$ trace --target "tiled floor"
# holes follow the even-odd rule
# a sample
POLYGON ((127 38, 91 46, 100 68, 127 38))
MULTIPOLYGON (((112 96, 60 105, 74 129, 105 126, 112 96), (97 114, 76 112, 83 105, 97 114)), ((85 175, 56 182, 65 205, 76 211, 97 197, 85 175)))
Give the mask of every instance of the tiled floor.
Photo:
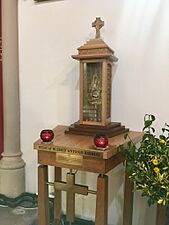
POLYGON ((37 208, 33 208, 27 209, 19 206, 15 208, 11 208, 2 206, 0 206, 0 225, 37 225, 37 208))
MULTIPOLYGON (((38 223, 37 208, 27 208, 20 206, 14 207, 16 208, 11 208, 6 206, 0 205, 0 225, 38 225, 38 223)), ((76 218, 74 223, 71 225, 93 225, 95 224, 91 221, 87 221, 79 219, 76 218)), ((67 223, 65 217, 66 216, 62 216, 60 223, 60 225, 69 225, 68 221, 67 223)), ((50 225, 54 225, 52 221, 50 225)))

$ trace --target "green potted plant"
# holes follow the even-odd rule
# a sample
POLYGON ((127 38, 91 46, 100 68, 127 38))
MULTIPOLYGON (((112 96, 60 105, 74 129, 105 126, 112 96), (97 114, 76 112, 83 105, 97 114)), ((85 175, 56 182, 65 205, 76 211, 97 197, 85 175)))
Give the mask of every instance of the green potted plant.
POLYGON ((148 204, 151 205, 156 203, 168 207, 169 205, 169 125, 167 124, 163 127, 160 135, 156 137, 154 126, 153 128, 153 123, 155 120, 155 115, 145 115, 144 120, 143 136, 140 142, 139 146, 135 145, 130 138, 129 134, 125 134, 124 138, 129 140, 127 147, 123 145, 119 146, 119 150, 126 158, 126 168, 130 179, 134 182, 136 190, 140 190, 143 196, 147 196, 148 200, 148 204))

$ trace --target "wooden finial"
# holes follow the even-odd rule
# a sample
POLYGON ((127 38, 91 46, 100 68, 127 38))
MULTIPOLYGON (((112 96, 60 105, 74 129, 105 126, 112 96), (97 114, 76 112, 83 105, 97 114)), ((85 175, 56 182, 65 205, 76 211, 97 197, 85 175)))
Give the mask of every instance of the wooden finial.
POLYGON ((95 27, 96 31, 96 37, 94 38, 100 38, 100 30, 104 25, 104 21, 101 20, 100 17, 96 17, 96 20, 92 23, 92 27, 95 27))

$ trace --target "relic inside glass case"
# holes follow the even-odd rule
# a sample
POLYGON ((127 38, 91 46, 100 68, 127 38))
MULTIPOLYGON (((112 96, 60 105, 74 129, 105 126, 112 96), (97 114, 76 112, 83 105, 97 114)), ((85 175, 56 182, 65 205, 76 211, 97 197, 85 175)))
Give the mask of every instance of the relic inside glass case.
POLYGON ((83 86, 83 121, 90 121, 101 122, 102 118, 102 100, 101 102, 102 96, 102 78, 101 80, 102 74, 102 63, 98 62, 94 63, 84 63, 84 67, 83 86))

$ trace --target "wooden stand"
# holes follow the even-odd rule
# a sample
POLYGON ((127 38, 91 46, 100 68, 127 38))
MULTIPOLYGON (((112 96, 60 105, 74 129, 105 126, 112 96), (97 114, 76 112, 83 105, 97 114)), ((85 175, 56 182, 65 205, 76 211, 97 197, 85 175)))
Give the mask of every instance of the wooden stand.
POLYGON ((123 225, 132 225, 132 221, 133 207, 133 188, 134 186, 132 181, 128 178, 127 174, 125 174, 125 181, 124 190, 125 188, 124 193, 124 202, 123 219, 123 225))
POLYGON ((97 181, 97 190, 96 207, 96 215, 95 224, 100 225, 107 225, 108 215, 108 176, 104 175, 99 175, 97 181))
POLYGON ((49 225, 49 204, 48 189, 47 185, 48 179, 48 167, 45 165, 40 165, 38 168, 38 196, 39 194, 38 201, 38 224, 41 225, 49 225))
MULTIPOLYGON (((49 214, 48 193, 48 189, 47 185, 53 185, 55 188, 55 210, 54 214, 55 220, 55 224, 59 224, 61 209, 61 191, 67 191, 67 219, 70 225, 74 221, 75 207, 74 198, 76 193, 86 195, 92 192, 85 186, 75 184, 75 176, 72 172, 72 169, 91 172, 98 173, 96 196, 96 206, 95 225, 107 225, 108 215, 108 176, 105 174, 124 161, 124 158, 117 151, 117 147, 122 144, 127 144, 127 143, 122 134, 109 139, 110 147, 106 151, 94 150, 92 137, 87 136, 73 135, 65 134, 66 126, 58 126, 54 129, 55 138, 52 144, 43 144, 40 139, 34 143, 34 148, 38 150, 38 163, 41 164, 38 168, 38 205, 39 203, 38 212, 38 225, 49 225, 49 214), (55 171, 55 178, 54 183, 50 183, 48 180, 48 166, 53 166, 55 171), (71 170, 67 175, 67 182, 63 182, 61 179, 61 172, 62 168, 67 168, 71 170)), ((126 174, 125 178, 124 197, 124 202, 123 225, 132 225, 133 194, 133 186, 126 174)), ((133 142, 136 143, 141 139, 142 134, 139 132, 130 132, 130 136, 133 142)), ((163 223, 157 222, 157 225, 164 225, 163 223)), ((160 221, 160 214, 156 220, 160 221)))
MULTIPOLYGON (((57 225, 57 224, 59 225, 61 211, 62 205, 62 200, 61 191, 59 190, 55 190, 54 206, 55 210, 54 211, 54 216, 55 224, 57 225)), ((55 169, 54 173, 55 181, 56 182, 60 181, 62 176, 62 173, 61 168, 57 167, 53 168, 55 169)))

